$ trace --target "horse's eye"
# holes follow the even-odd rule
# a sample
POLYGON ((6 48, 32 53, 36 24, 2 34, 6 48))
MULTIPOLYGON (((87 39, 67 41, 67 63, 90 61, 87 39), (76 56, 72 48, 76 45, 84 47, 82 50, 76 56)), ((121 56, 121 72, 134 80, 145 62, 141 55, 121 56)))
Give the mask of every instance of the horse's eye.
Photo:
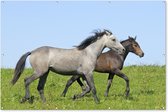
POLYGON ((137 47, 139 47, 135 44, 134 46, 137 47))
POLYGON ((115 42, 116 40, 117 39, 113 39, 111 40, 115 42))

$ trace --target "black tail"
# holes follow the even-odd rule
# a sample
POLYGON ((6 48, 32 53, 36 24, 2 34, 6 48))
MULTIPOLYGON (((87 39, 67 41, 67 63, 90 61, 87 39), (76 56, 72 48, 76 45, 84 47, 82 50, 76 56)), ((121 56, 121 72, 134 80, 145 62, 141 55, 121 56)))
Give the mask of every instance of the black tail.
POLYGON ((11 82, 13 85, 16 83, 23 71, 25 67, 26 58, 32 53, 30 52, 25 53, 22 57, 21 57, 17 63, 16 68, 15 66, 14 76, 11 82))

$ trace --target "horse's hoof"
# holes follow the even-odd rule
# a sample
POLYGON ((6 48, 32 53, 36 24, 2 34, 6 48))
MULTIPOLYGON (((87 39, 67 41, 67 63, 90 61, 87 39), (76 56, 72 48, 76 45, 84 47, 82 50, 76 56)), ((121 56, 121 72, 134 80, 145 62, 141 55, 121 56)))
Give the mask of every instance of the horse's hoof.
POLYGON ((86 87, 84 86, 80 87, 82 88, 82 91, 86 91, 86 87))
POLYGON ((65 94, 63 93, 62 92, 61 97, 65 97, 65 94))
POLYGON ((129 91, 126 91, 125 95, 126 97, 126 99, 129 95, 129 91))
POLYGON ((33 104, 34 96, 31 96, 28 100, 29 103, 32 104, 33 104))
POLYGON ((47 100, 42 100, 42 104, 43 102, 45 105, 46 101, 47 100))
POLYGON ((77 99, 77 95, 75 95, 71 98, 74 100, 77 99))
POLYGON ((100 100, 98 99, 96 100, 95 101, 96 104, 100 104, 100 100))
POLYGON ((24 99, 23 97, 20 101, 20 103, 23 103, 27 101, 28 99, 24 97, 24 99))
POLYGON ((127 98, 130 96, 128 95, 124 96, 127 98))
POLYGON ((40 99, 43 101, 41 102, 46 103, 46 98, 44 97, 40 99))
POLYGON ((108 93, 105 93, 104 96, 107 97, 108 97, 108 93))

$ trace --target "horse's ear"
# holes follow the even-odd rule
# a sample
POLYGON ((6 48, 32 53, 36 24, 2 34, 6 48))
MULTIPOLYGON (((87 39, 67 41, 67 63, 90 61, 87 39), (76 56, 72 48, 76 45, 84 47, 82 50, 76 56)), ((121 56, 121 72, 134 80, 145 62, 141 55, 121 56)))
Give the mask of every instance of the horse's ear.
POLYGON ((134 40, 136 40, 137 36, 135 36, 134 40))
POLYGON ((128 40, 129 39, 132 37, 128 36, 128 40))

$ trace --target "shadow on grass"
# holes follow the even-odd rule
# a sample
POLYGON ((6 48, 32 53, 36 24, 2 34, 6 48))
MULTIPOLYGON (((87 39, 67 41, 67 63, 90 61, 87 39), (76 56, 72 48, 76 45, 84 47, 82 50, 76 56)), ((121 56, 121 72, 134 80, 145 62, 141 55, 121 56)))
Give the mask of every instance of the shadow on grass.
POLYGON ((120 94, 122 93, 118 94, 113 94, 105 98, 108 99, 109 99, 109 98, 113 100, 118 100, 122 99, 123 100, 134 101, 138 101, 139 100, 138 97, 131 94, 127 97, 126 98, 125 94, 120 94))
POLYGON ((140 94, 151 95, 152 95, 156 92, 152 89, 147 89, 149 90, 140 90, 140 94))

